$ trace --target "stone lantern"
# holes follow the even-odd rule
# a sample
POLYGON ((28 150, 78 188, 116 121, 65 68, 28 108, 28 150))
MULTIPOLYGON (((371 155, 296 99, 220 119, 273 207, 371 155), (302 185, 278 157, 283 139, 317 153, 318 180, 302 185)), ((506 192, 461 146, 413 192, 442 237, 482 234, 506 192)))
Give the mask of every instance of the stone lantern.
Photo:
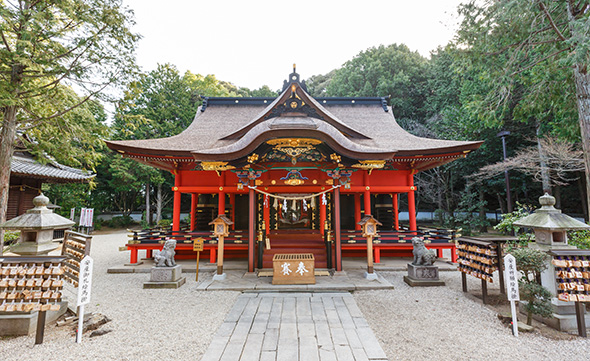
MULTIPOLYGON (((541 250, 547 252, 560 250, 565 251, 578 249, 574 246, 568 245, 567 231, 574 230, 590 230, 590 226, 563 213, 554 207, 555 203, 555 198, 547 193, 540 197, 539 201, 542 207, 531 214, 516 221, 513 224, 520 227, 527 227, 533 229, 535 236, 535 243, 531 243, 529 247, 541 250)), ((555 267, 549 259, 547 269, 541 273, 541 284, 552 293, 553 318, 542 320, 547 324, 557 329, 565 331, 575 330, 577 326, 573 302, 564 302, 557 299, 557 292, 555 272, 555 267)), ((590 322, 590 317, 586 316, 586 323, 590 322)))
POLYGON ((547 193, 540 197, 539 201, 542 207, 530 215, 515 221, 514 225, 521 227, 528 227, 533 229, 537 246, 547 250, 557 248, 575 248, 571 246, 568 246, 567 231, 574 230, 589 230, 590 226, 571 217, 554 208, 555 202, 555 198, 547 193))
POLYGON ((55 229, 64 229, 69 228, 76 223, 55 213, 50 209, 48 209, 49 199, 42 194, 33 199, 34 208, 28 210, 23 214, 5 222, 0 228, 7 230, 19 230, 21 233, 16 245, 10 251, 23 256, 34 256, 45 255, 59 247, 53 243, 53 234, 55 229))

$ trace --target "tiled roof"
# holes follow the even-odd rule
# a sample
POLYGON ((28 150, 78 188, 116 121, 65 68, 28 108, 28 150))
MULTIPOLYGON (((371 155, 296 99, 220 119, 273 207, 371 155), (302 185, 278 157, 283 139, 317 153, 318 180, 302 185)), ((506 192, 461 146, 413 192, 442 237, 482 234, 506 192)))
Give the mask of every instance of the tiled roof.
POLYGON ((16 175, 46 179, 47 182, 62 183, 85 182, 96 176, 94 174, 88 173, 82 170, 62 165, 54 161, 44 164, 39 163, 26 153, 22 154, 15 154, 12 159, 11 168, 11 174, 16 175))

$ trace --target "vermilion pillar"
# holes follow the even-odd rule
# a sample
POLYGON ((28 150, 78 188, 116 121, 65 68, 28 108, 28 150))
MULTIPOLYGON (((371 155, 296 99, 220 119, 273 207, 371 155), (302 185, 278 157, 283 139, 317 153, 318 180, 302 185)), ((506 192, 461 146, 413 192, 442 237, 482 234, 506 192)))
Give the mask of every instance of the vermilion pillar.
POLYGON ((191 196, 191 210, 190 217, 191 215, 190 226, 190 230, 193 231, 195 230, 195 226, 197 213, 198 199, 198 194, 192 193, 191 196))
POLYGON ((399 218, 398 195, 399 194, 396 193, 392 194, 392 210, 393 214, 394 228, 395 230, 399 230, 399 218))
POLYGON ((341 250, 341 235, 340 204, 340 188, 334 188, 334 223, 335 245, 335 255, 336 271, 342 271, 341 250))
POLYGON ((355 214, 355 230, 361 230, 361 226, 357 223, 361 221, 361 198, 360 193, 356 193, 354 194, 355 214))
POLYGON ((225 192, 221 190, 218 194, 218 215, 224 215, 225 213, 225 192))
POLYGON ((174 193, 173 200, 173 226, 172 231, 180 231, 180 215, 181 197, 181 193, 178 189, 181 185, 181 177, 179 172, 175 170, 175 185, 173 189, 174 193))
POLYGON ((229 193, 229 200, 231 208, 231 212, 230 217, 231 215, 231 219, 234 223, 231 225, 231 229, 234 230, 235 230, 235 193, 229 193))
POLYGON ((408 175, 408 183, 411 187, 412 190, 408 192, 408 208, 409 214, 410 230, 417 230, 416 218, 415 199, 414 188, 415 190, 413 179, 413 172, 408 175))
MULTIPOLYGON (((249 201, 248 240, 249 244, 248 249, 248 272, 254 272, 255 246, 255 210, 255 191, 250 187, 248 197, 249 195, 249 201)), ((259 268, 262 268, 262 265, 259 265, 259 268)), ((260 247, 263 245, 259 244, 258 246, 260 247)))
POLYGON ((322 200, 324 196, 325 195, 320 195, 319 197, 320 211, 319 217, 320 221, 320 230, 322 235, 326 234, 325 233, 326 210, 326 206, 323 202, 322 200))
POLYGON ((371 201, 370 196, 371 194, 369 190, 370 186, 369 177, 368 171, 365 171, 363 175, 364 181, 365 190, 364 195, 364 214, 365 216, 370 215, 372 214, 371 209, 371 201))
POLYGON ((263 208, 263 219, 265 226, 265 232, 267 236, 270 232, 270 197, 266 195, 264 195, 263 208))

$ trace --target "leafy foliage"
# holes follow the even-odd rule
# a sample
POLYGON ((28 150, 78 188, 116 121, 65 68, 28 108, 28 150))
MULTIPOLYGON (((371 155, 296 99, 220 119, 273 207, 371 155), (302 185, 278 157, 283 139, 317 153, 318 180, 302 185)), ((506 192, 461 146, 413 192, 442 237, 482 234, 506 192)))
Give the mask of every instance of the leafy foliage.
POLYGON ((568 243, 581 249, 590 249, 590 231, 586 230, 580 230, 578 231, 571 231, 567 232, 568 239, 568 243))
POLYGON ((522 218, 527 216, 533 212, 534 208, 529 205, 524 205, 517 202, 517 208, 514 212, 502 214, 502 221, 493 228, 500 231, 504 234, 514 234, 518 235, 519 242, 524 245, 535 238, 533 232, 521 232, 520 228, 513 223, 522 218))
POLYGON ((519 247, 510 249, 510 253, 516 258, 517 269, 523 274, 519 281, 519 287, 521 298, 526 301, 525 308, 527 312, 527 324, 531 326, 532 320, 532 315, 535 314, 545 317, 550 317, 552 313, 551 299, 552 295, 547 289, 538 283, 542 271, 548 268, 548 260, 549 256, 543 251, 526 247, 519 247))

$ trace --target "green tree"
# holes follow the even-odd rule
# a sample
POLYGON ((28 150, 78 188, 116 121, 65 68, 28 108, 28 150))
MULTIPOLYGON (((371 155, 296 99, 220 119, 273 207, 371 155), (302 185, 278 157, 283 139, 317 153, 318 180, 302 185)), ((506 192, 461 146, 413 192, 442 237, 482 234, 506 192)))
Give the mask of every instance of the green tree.
MULTIPOLYGON (((326 87, 326 96, 347 96, 354 97, 391 96, 391 104, 397 118, 423 119, 425 114, 424 110, 426 94, 426 79, 427 60, 416 51, 412 51, 404 44, 394 45, 374 47, 361 52, 351 60, 346 62, 342 68, 335 70, 332 79, 326 87)), ((322 88, 316 90, 322 92, 322 88)))
POLYGON ((493 86, 493 91, 479 103, 480 114, 496 115, 489 117, 498 119, 497 114, 503 114, 507 111, 526 120, 530 118, 542 126, 549 124, 554 125, 550 131, 569 133, 582 143, 586 172, 586 204, 590 207, 590 74, 587 69, 590 62, 590 3, 586 1, 549 1, 487 0, 464 4, 459 9, 463 19, 458 35, 458 43, 482 64, 488 65, 482 81, 493 86), (572 121, 577 118, 579 132, 572 133, 572 121), (572 109, 577 109, 577 115, 573 114, 572 109))
MULTIPOLYGON (((5 221, 9 187, 10 167, 17 130, 30 129, 40 124, 53 122, 97 94, 105 94, 104 90, 110 85, 122 82, 133 68, 135 43, 138 37, 129 30, 132 13, 123 7, 120 0, 99 0, 45 1, 18 0, 0 3, 0 106, 2 115, 0 133, 0 224, 5 221), (62 82, 75 85, 86 93, 77 103, 62 102, 64 88, 59 86, 62 82), (52 104, 63 105, 53 109, 52 104)), ((81 133, 72 136, 83 138, 87 134, 81 133)))

